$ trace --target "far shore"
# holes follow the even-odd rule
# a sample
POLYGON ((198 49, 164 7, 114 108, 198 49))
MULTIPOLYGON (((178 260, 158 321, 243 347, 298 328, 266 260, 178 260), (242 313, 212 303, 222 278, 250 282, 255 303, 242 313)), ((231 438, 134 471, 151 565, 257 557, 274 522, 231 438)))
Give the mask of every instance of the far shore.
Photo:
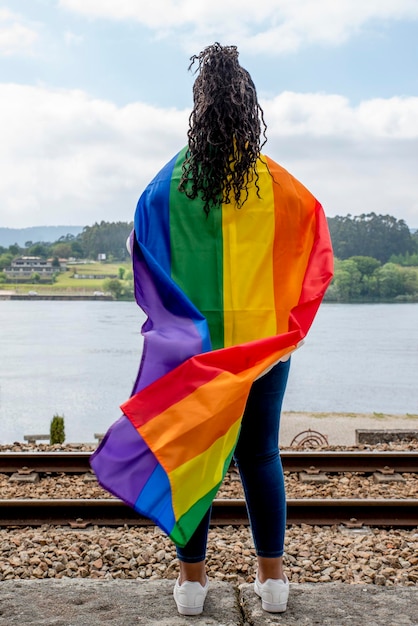
POLYGON ((97 295, 87 293, 71 294, 65 293, 43 294, 42 293, 31 295, 27 293, 25 294, 18 294, 15 292, 0 291, 0 300, 11 300, 15 301, 20 300, 28 300, 32 301, 39 300, 73 300, 77 301, 86 300, 112 301, 115 299, 110 295, 97 295))
MULTIPOLYGON (((280 436, 280 444, 281 448, 294 447, 304 439, 309 438, 312 443, 311 447, 324 446, 358 446, 357 431, 368 431, 377 435, 374 443, 385 443, 384 436, 379 442, 379 433, 394 432, 408 436, 404 440, 418 439, 418 414, 355 413, 347 412, 315 412, 283 411, 281 415, 280 436)), ((105 431, 94 435, 90 441, 75 444, 67 440, 64 445, 86 445, 93 446, 97 445, 105 431)), ((19 440, 23 443, 23 436, 33 435, 35 431, 22 433, 19 440)), ((0 448, 10 444, 1 443, 0 448)))

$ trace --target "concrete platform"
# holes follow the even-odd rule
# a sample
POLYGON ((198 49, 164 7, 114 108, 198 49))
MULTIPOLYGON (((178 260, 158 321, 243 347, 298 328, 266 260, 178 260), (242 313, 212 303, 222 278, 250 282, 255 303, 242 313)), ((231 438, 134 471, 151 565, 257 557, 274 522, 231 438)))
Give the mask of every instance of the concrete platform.
POLYGON ((329 446, 357 446, 356 429, 418 431, 418 415, 360 414, 334 413, 309 413, 283 412, 281 417, 280 430, 280 445, 283 447, 291 445, 293 438, 309 429, 319 433, 327 438, 329 446))
POLYGON ((152 626, 179 626, 187 624, 211 626, 261 626, 275 624, 286 626, 418 626, 418 587, 381 587, 369 585, 325 584, 291 585, 291 593, 286 613, 274 615, 261 610, 261 602, 254 594, 252 585, 241 585, 239 589, 228 583, 211 581, 211 586, 202 615, 194 617, 183 617, 178 615, 172 594, 173 582, 168 580, 154 581, 94 581, 90 579, 52 579, 6 581, 0 582, 0 626, 131 626, 135 625, 152 626))

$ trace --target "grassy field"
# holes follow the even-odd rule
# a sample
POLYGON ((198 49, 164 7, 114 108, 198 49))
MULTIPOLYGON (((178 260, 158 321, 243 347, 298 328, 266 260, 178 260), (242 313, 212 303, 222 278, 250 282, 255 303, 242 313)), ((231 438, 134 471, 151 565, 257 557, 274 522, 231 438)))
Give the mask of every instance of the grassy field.
POLYGON ((131 269, 131 265, 128 263, 107 264, 101 263, 78 264, 70 265, 66 271, 59 274, 55 283, 41 283, 35 284, 30 282, 26 283, 9 283, 2 285, 3 289, 13 290, 20 294, 25 294, 31 291, 35 291, 39 294, 57 294, 61 293, 68 294, 89 294, 98 291, 104 291, 104 283, 106 276, 111 275, 118 276, 119 268, 123 267, 127 273, 131 269), (82 274, 92 274, 104 277, 102 278, 74 278, 73 273, 82 274))
POLYGON ((119 268, 124 268, 126 272, 131 269, 130 263, 97 263, 93 262, 89 263, 78 263, 74 262, 67 266, 67 272, 64 274, 72 274, 76 269, 76 273, 80 274, 113 275, 118 275, 119 268))

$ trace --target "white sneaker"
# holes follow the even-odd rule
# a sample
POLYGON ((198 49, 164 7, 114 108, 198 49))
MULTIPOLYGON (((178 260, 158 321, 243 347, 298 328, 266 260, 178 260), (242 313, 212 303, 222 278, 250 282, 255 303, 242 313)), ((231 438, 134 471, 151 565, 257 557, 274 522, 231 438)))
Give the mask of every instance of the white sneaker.
POLYGON ((262 599, 262 606, 263 610, 273 613, 278 613, 286 611, 289 592, 289 582, 286 576, 285 581, 278 579, 267 579, 264 583, 260 583, 257 575, 254 584, 254 591, 262 599))
POLYGON ((204 604, 209 586, 209 582, 208 578, 204 587, 198 582, 184 581, 180 586, 178 578, 173 591, 173 594, 179 614, 184 615, 197 615, 202 613, 204 604))

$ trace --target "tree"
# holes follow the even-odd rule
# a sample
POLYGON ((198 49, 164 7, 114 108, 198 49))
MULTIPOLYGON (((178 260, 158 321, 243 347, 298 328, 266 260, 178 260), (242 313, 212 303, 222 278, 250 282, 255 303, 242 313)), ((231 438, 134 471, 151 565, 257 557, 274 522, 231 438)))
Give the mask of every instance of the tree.
POLYGON ((394 255, 390 256, 389 262, 401 265, 407 267, 418 266, 418 252, 411 254, 408 251, 406 254, 394 255))
POLYGON ((10 253, 8 253, 7 252, 0 255, 0 270, 1 272, 4 268, 9 267, 13 259, 13 255, 10 253))
POLYGON ((353 217, 349 214, 345 217, 338 216, 328 219, 329 228, 335 256, 343 260, 349 258, 357 256, 365 256, 372 257, 383 263, 387 262, 392 254, 403 254, 417 252, 417 242, 412 236, 406 223, 389 215, 377 215, 373 213, 353 217))
POLYGON ((65 235, 60 236, 57 242, 60 243, 72 242, 75 238, 74 234, 68 233, 65 235))
POLYGON ((71 254, 70 256, 77 258, 82 258, 84 255, 84 251, 80 241, 76 240, 75 240, 71 242, 71 254))
POLYGON ((76 239, 81 243, 85 256, 96 259, 99 254, 105 253, 108 259, 111 258, 118 261, 122 261, 126 260, 128 253, 126 246, 126 241, 133 227, 133 223, 118 222, 114 223, 108 223, 103 221, 99 224, 96 223, 92 226, 86 226, 81 234, 76 239))
POLYGON ((380 297, 384 299, 392 299, 405 293, 405 285, 403 273, 401 269, 392 263, 387 263, 377 270, 377 275, 380 297))
POLYGON ((16 243, 9 246, 9 253, 12 254, 13 257, 18 256, 20 253, 21 255, 21 249, 17 243, 16 243))
POLYGON ((375 274, 376 270, 382 265, 378 260, 371 257, 361 256, 355 256, 348 259, 355 263, 360 274, 359 285, 359 294, 363 297, 375 297, 378 291, 377 286, 377 280, 375 274))
POLYGON ((418 294, 418 272, 410 269, 403 270, 404 289, 406 294, 414 295, 418 294))
POLYGON ((52 245, 50 252, 53 256, 60 258, 68 258, 71 256, 72 252, 72 248, 70 243, 67 243, 63 242, 61 243, 57 243, 52 245))
POLYGON ((359 271, 360 271, 362 277, 367 276, 372 276, 376 269, 381 266, 381 263, 376 259, 372 257, 366 256, 354 256, 350 259, 355 262, 359 271))
POLYGON ((337 296, 339 300, 348 301, 358 299, 361 294, 361 274, 357 267, 356 263, 350 259, 348 260, 340 261, 335 264, 334 281, 337 291, 337 296))
POLYGON ((123 285, 122 283, 119 279, 116 278, 112 279, 106 279, 103 284, 105 292, 110 292, 115 299, 119 299, 122 295, 123 291, 123 285))
POLYGON ((28 255, 33 256, 38 256, 42 258, 47 258, 49 255, 49 248, 48 244, 38 243, 34 243, 36 244, 31 245, 28 250, 28 255))

